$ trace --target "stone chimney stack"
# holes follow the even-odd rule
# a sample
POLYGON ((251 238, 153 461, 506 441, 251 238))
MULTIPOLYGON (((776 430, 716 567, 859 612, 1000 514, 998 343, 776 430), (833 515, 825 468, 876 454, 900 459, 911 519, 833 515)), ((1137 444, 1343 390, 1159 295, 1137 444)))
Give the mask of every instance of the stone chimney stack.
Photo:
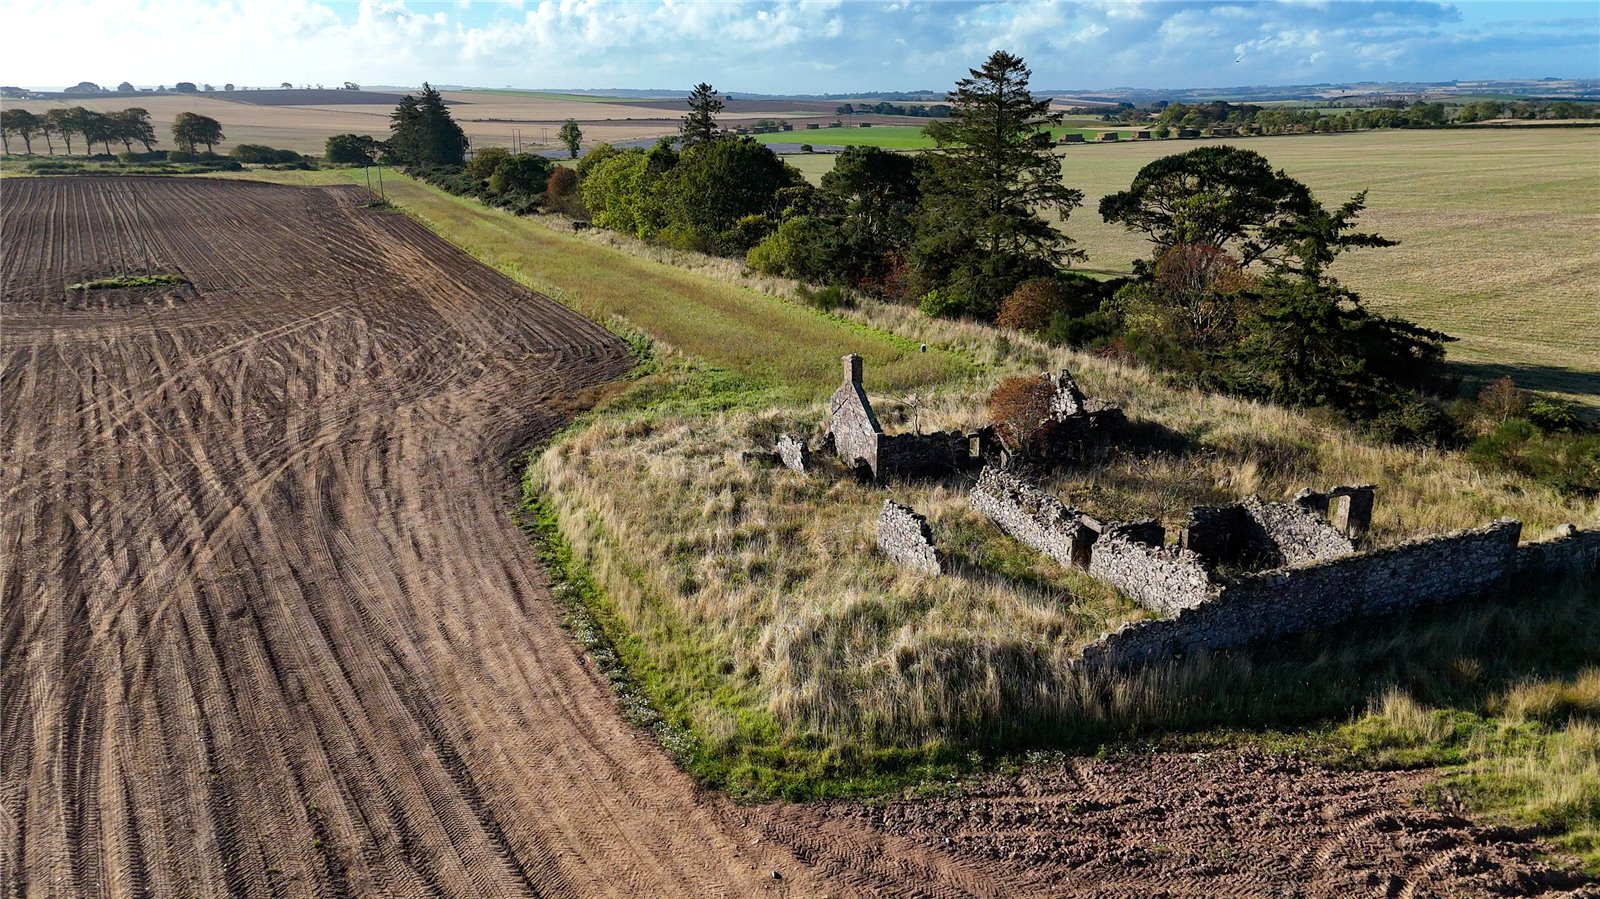
POLYGON ((845 378, 847 383, 853 384, 859 387, 863 380, 863 358, 857 354, 848 354, 842 357, 845 378))

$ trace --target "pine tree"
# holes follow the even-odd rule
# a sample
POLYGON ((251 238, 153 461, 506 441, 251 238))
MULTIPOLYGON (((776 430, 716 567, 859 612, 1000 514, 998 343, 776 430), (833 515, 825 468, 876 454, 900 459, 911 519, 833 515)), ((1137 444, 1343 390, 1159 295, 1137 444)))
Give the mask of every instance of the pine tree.
POLYGON ((1068 261, 1084 255, 1040 212, 1053 209, 1064 220, 1082 201, 1082 192, 1061 184, 1061 160, 1054 154, 1049 126, 1059 123, 1061 115, 1050 111, 1048 99, 1036 100, 1027 87, 1031 73, 1021 58, 999 50, 947 95, 952 115, 927 127, 939 148, 928 156, 928 176, 924 181, 914 258, 922 284, 955 295, 957 311, 992 318, 1001 299, 1027 278, 1049 274, 1068 261))
POLYGON ((719 94, 710 84, 700 83, 695 86, 688 100, 690 111, 683 119, 680 129, 680 135, 685 148, 701 143, 712 141, 716 138, 717 126, 716 115, 722 111, 724 106, 719 94))
POLYGON ((464 164, 468 140, 460 126, 453 120, 440 94, 426 82, 420 96, 405 95, 391 115, 392 138, 388 143, 391 154, 403 164, 417 166, 459 166, 464 164))

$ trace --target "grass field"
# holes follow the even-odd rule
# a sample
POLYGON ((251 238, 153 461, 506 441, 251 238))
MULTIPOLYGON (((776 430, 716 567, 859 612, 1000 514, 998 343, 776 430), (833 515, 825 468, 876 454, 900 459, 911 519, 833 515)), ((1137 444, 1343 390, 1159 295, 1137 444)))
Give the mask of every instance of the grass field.
MULTIPOLYGON (((1334 270, 1376 310, 1404 316, 1462 338, 1449 347, 1449 357, 1474 376, 1512 375, 1524 387, 1549 390, 1600 410, 1600 129, 1553 129, 1549 131, 1400 131, 1249 139, 1233 143, 1261 153, 1312 188, 1328 204, 1338 204, 1360 190, 1369 190, 1362 226, 1400 241, 1399 247, 1351 252, 1334 270)), ((1127 187, 1140 167, 1159 156, 1191 149, 1204 141, 1156 141, 1067 148, 1062 152, 1065 183, 1085 191, 1085 203, 1064 228, 1088 254, 1083 269, 1125 273, 1150 247, 1139 236, 1103 222, 1096 211, 1100 197, 1127 187)), ((820 154, 785 157, 815 181, 832 166, 833 156, 820 154)))
MULTIPOLYGON (((738 284, 729 272, 704 273, 608 247, 606 235, 581 236, 558 230, 539 220, 519 218, 397 175, 385 182, 390 201, 493 268, 604 323, 616 318, 670 346, 768 388, 774 398, 814 399, 831 391, 838 377, 839 356, 859 352, 868 359, 873 389, 902 390, 970 375, 972 365, 959 355, 941 351, 921 352, 918 345, 738 284)), ((360 170, 329 170, 313 172, 248 172, 239 176, 299 184, 362 182, 360 170)))

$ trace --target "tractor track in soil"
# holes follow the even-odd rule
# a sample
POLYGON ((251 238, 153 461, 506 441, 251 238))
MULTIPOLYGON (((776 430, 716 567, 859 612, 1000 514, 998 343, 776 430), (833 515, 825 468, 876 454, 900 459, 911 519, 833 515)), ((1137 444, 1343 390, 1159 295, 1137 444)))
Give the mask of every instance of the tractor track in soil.
MULTIPOLYGON (((365 208, 356 188, 299 188, 197 179, 5 179, 0 334, 0 703, 0 895, 21 897, 186 896, 982 896, 1081 893, 1061 858, 1019 862, 984 845, 929 841, 928 832, 856 807, 739 806, 696 787, 650 739, 624 722, 606 685, 563 631, 532 548, 508 518, 517 490, 508 462, 518 448, 555 431, 576 394, 627 371, 626 347, 599 326, 504 279, 401 214, 365 208), (68 295, 63 285, 118 273, 181 273, 187 286, 68 295)), ((1331 845, 1292 860, 1308 883, 1354 857, 1385 876, 1411 877, 1406 859, 1330 818, 1315 836, 1331 845)), ((1207 874, 1163 877, 1170 896, 1226 895, 1207 874)), ((1406 805, 1393 790, 1371 799, 1371 822, 1406 805)), ((1044 816, 1028 827, 1042 840, 1061 825, 1044 816)))

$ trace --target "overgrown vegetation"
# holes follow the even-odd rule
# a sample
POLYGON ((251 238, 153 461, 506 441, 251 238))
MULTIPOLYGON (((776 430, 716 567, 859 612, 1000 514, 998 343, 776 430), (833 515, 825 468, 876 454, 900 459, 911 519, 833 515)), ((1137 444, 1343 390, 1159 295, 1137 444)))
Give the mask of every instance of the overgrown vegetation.
POLYGON ((139 289, 188 284, 189 281, 181 276, 172 274, 151 274, 147 275, 122 275, 96 279, 67 285, 67 291, 90 291, 110 289, 139 289))

